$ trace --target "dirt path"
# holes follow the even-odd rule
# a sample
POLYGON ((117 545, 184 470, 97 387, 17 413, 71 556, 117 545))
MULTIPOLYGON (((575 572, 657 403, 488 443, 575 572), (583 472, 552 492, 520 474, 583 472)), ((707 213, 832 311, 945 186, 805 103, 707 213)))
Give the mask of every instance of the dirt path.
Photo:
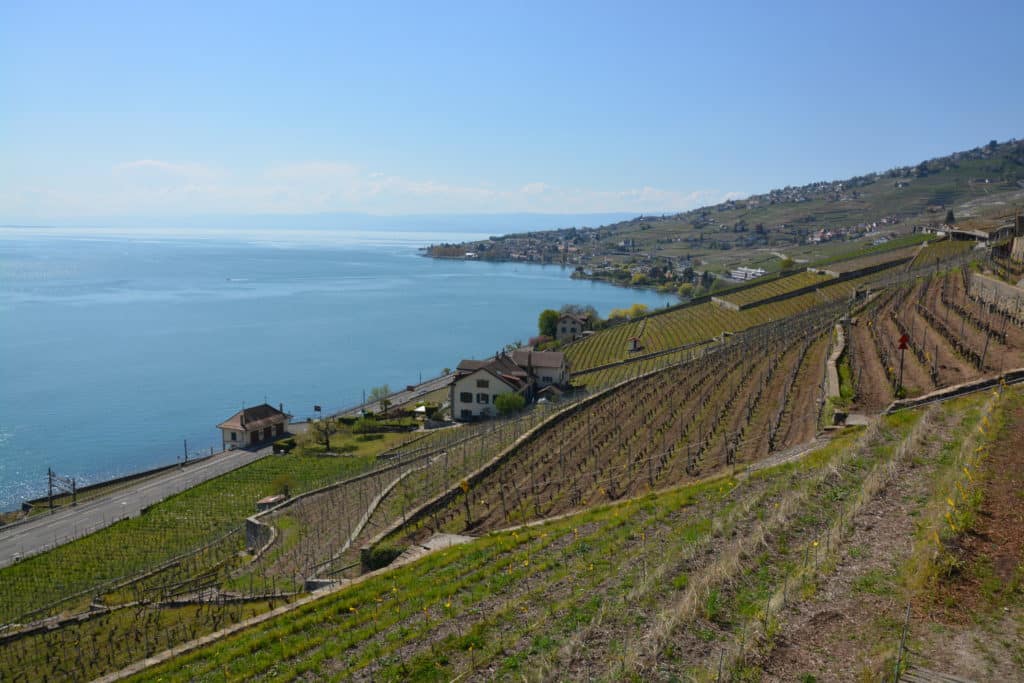
POLYGON ((779 442, 780 448, 785 449, 812 440, 817 432, 821 393, 821 383, 824 376, 825 363, 828 346, 829 336, 825 335, 812 343, 796 378, 790 407, 781 432, 784 436, 779 442))
POLYGON ((1007 420, 983 465, 985 480, 982 500, 974 530, 963 538, 958 557, 962 570, 942 586, 940 592, 931 600, 915 604, 915 627, 912 631, 914 650, 920 654, 911 659, 912 663, 978 680, 1007 681, 1024 679, 1024 534, 1024 399, 1017 397, 1006 410, 1007 420))
POLYGON ((793 366, 797 362, 799 347, 795 346, 786 351, 762 395, 740 449, 738 460, 742 462, 751 462, 764 457, 769 451, 767 434, 768 421, 774 417, 776 408, 784 403, 785 399, 786 380, 793 366))
POLYGON ((871 336, 862 319, 850 326, 850 351, 854 367, 855 407, 867 412, 878 412, 884 409, 893 399, 891 387, 871 336))
POLYGON ((770 654, 757 665, 764 671, 763 681, 793 681, 809 675, 818 681, 842 681, 865 680, 881 654, 894 645, 905 606, 898 598, 894 578, 915 530, 914 512, 928 494, 933 462, 942 445, 948 414, 943 413, 925 432, 926 436, 914 456, 898 462, 884 488, 861 511, 854 520, 854 531, 844 544, 834 570, 802 593, 805 599, 791 602, 779 615, 780 633, 770 654))

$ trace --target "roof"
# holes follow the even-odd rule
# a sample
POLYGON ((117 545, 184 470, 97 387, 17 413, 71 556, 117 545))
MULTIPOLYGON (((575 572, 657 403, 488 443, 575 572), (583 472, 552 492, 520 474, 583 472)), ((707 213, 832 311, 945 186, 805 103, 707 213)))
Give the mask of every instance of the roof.
POLYGON ((566 363, 563 352, 537 352, 526 349, 517 349, 510 354, 502 353, 493 358, 485 360, 464 360, 459 364, 453 381, 457 381, 475 372, 483 370, 503 381, 517 390, 528 384, 530 379, 530 369, 541 368, 561 368, 566 363))
POLYGON ((493 374, 498 375, 505 374, 513 376, 520 376, 525 378, 527 374, 523 368, 516 364, 511 357, 505 354, 499 354, 498 356, 484 360, 462 360, 457 367, 457 375, 464 375, 482 369, 486 369, 493 374))
POLYGON ((457 373, 452 381, 452 384, 478 373, 484 373, 491 376, 504 383, 514 390, 518 391, 524 387, 527 383, 528 376, 525 372, 520 370, 515 373, 503 372, 496 366, 484 366, 472 370, 462 371, 457 373))
POLYGON ((217 427, 221 429, 230 429, 240 431, 248 431, 257 430, 280 423, 287 423, 293 416, 265 403, 260 405, 244 409, 236 413, 217 427))
POLYGON ((589 315, 579 315, 571 313, 563 313, 559 315, 559 320, 568 318, 576 321, 582 324, 586 324, 589 320, 589 315))
POLYGON ((560 368, 566 363, 564 353, 551 351, 534 351, 527 349, 516 349, 511 354, 513 361, 520 367, 529 367, 560 368))

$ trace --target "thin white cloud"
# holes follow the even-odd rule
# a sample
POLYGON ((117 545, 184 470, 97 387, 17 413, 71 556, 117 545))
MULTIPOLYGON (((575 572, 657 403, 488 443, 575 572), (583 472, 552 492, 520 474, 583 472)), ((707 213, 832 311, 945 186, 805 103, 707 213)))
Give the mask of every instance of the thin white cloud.
POLYGON ((117 164, 114 168, 115 173, 128 174, 135 172, 143 172, 147 173, 156 172, 170 176, 190 178, 209 178, 223 175, 219 170, 204 164, 188 162, 174 162, 152 159, 142 159, 117 164))
POLYGON ((142 159, 118 163, 107 178, 101 174, 83 179, 72 189, 37 183, 20 187, 8 185, 0 194, 0 216, 55 213, 88 215, 137 214, 186 215, 196 213, 308 213, 353 211, 384 214, 540 212, 551 213, 607 212, 663 213, 684 210, 743 196, 740 192, 705 190, 683 191, 647 185, 615 190, 559 186, 539 179, 505 188, 483 181, 477 184, 460 184, 432 178, 411 178, 345 161, 313 160, 282 163, 243 173, 195 162, 142 159))

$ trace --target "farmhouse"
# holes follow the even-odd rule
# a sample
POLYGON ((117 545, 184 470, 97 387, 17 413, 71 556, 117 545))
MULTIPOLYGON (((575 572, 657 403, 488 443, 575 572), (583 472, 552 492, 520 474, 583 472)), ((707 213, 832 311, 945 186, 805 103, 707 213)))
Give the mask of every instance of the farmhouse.
POLYGON ((222 433, 222 443, 224 450, 235 448, 246 448, 268 442, 284 435, 291 416, 283 411, 283 405, 278 409, 265 403, 260 405, 244 409, 236 413, 218 426, 222 433))
POLYGON ((573 341, 582 336, 584 331, 589 329, 590 320, 588 316, 580 316, 569 313, 563 313, 559 317, 556 329, 556 339, 560 342, 573 341))
POLYGON ((550 385, 565 386, 569 384, 569 368, 568 363, 563 353, 548 351, 534 351, 527 349, 516 349, 511 354, 512 360, 518 367, 526 369, 527 373, 533 378, 536 388, 541 389, 550 385))
POLYGON ((510 354, 501 353, 493 358, 485 360, 462 360, 456 370, 455 377, 449 387, 449 395, 452 417, 457 420, 467 421, 496 416, 495 400, 504 393, 519 393, 528 403, 534 398, 538 391, 553 386, 564 386, 568 384, 569 373, 568 366, 563 354, 559 352, 538 352, 519 348, 510 354))

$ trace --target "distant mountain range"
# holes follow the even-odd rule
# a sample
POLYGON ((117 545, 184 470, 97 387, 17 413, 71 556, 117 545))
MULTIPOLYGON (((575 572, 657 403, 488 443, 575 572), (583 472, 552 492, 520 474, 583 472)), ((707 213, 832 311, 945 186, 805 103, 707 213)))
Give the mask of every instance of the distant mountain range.
POLYGON ((84 220, 65 219, 44 224, 5 220, 6 227, 65 227, 222 229, 239 228, 249 229, 360 230, 374 229, 416 232, 464 232, 497 234, 587 226, 591 227, 628 220, 636 216, 633 212, 577 213, 562 214, 548 213, 437 214, 402 215, 388 216, 353 212, 348 213, 296 214, 217 214, 178 217, 127 216, 95 217, 84 220))

